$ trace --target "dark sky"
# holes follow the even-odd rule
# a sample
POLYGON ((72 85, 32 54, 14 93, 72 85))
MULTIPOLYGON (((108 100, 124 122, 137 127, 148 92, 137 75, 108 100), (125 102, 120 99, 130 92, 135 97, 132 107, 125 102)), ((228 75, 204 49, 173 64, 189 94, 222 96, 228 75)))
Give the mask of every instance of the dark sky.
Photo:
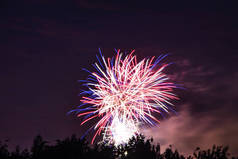
POLYGON ((69 110, 80 104, 80 99, 77 95, 80 91, 80 84, 77 80, 86 78, 88 74, 81 70, 86 67, 92 70, 91 64, 96 61, 96 56, 99 46, 105 55, 110 57, 114 55, 114 47, 129 51, 136 48, 136 53, 139 57, 158 56, 163 53, 171 53, 166 60, 175 63, 167 70, 171 79, 184 86, 187 90, 176 90, 182 100, 175 102, 178 115, 171 114, 170 118, 162 122, 161 126, 152 131, 146 130, 148 134, 152 136, 163 145, 173 144, 186 153, 194 149, 199 145, 203 146, 212 145, 213 143, 230 145, 232 152, 238 152, 238 110, 237 106, 238 98, 238 45, 237 41, 238 33, 237 7, 233 1, 186 2, 180 1, 175 2, 169 1, 158 2, 115 0, 115 1, 77 0, 60 1, 56 0, 47 1, 43 0, 33 1, 29 0, 15 1, 2 0, 0 4, 0 50, 1 54, 0 63, 1 76, 0 81, 0 140, 8 139, 11 146, 18 144, 24 147, 29 147, 35 135, 40 134, 47 140, 52 142, 56 139, 66 137, 74 133, 82 135, 86 127, 80 127, 81 120, 72 115, 68 116, 66 114, 69 110))

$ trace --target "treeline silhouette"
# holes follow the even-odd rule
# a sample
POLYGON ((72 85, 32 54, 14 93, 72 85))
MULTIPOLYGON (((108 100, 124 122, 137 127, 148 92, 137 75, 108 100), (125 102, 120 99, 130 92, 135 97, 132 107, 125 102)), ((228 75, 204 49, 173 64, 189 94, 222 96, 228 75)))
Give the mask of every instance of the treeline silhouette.
POLYGON ((97 159, 159 159, 215 159, 228 159, 226 158, 238 159, 238 157, 230 157, 227 146, 214 146, 210 149, 206 150, 201 150, 198 147, 191 156, 185 157, 178 152, 177 150, 173 150, 172 146, 169 146, 162 154, 161 149, 159 144, 155 145, 153 143, 153 139, 145 139, 144 135, 139 135, 135 137, 131 138, 128 144, 122 145, 117 146, 105 144, 99 144, 91 145, 87 142, 85 138, 82 139, 78 138, 74 135, 63 140, 57 140, 55 145, 49 145, 48 142, 44 141, 42 137, 39 135, 34 138, 33 144, 30 150, 25 149, 21 151, 18 145, 15 150, 11 152, 9 152, 7 143, 0 142, 0 159, 97 159))

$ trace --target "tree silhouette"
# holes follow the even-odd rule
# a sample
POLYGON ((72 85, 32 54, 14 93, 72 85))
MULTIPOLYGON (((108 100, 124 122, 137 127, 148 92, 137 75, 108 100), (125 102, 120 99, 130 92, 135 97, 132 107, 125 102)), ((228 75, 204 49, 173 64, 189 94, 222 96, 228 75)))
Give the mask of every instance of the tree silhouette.
POLYGON ((2 143, 0 140, 0 159, 8 159, 9 158, 9 154, 8 147, 6 143, 2 143))
MULTIPOLYGON (((19 146, 16 147, 14 151, 10 152, 8 150, 8 146, 6 143, 0 142, 0 159, 184 159, 186 158, 177 151, 173 149, 171 145, 166 149, 164 153, 161 153, 160 144, 154 145, 153 143, 153 139, 147 139, 142 135, 138 135, 131 138, 127 144, 115 146, 112 144, 102 144, 89 145, 85 138, 81 139, 74 135, 71 136, 62 140, 56 140, 56 143, 52 145, 48 145, 48 142, 43 140, 43 138, 39 135, 34 138, 30 153, 27 149, 21 151, 19 146)), ((187 159, 226 159, 231 158, 228 152, 228 146, 214 146, 210 149, 206 150, 201 150, 200 148, 196 148, 193 154, 187 157, 187 159)), ((232 159, 238 159, 238 157, 232 157, 232 159)))
POLYGON ((47 148, 46 144, 49 142, 43 140, 43 138, 39 135, 38 135, 34 138, 33 143, 31 150, 32 153, 31 158, 36 159, 40 159, 44 157, 45 157, 44 154, 47 148))
POLYGON ((200 150, 199 146, 196 150, 195 150, 193 154, 196 159, 201 159, 205 158, 210 159, 228 159, 229 154, 228 151, 228 146, 222 147, 224 146, 218 146, 214 145, 212 148, 212 149, 213 150, 209 149, 205 151, 206 150, 200 150))

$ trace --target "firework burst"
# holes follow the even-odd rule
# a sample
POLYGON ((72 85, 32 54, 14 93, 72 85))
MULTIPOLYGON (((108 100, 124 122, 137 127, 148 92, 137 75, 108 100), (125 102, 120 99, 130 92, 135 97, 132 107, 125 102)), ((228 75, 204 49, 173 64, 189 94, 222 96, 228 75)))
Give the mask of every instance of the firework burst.
POLYGON ((88 88, 88 90, 82 92, 82 97, 81 102, 83 103, 78 109, 74 110, 78 113, 77 117, 85 116, 81 125, 95 118, 99 119, 92 128, 96 131, 95 132, 92 142, 93 143, 96 136, 103 134, 103 140, 116 145, 125 143, 133 136, 139 133, 141 124, 152 125, 156 125, 160 121, 153 115, 169 111, 171 105, 173 105, 170 101, 174 99, 178 99, 175 94, 172 93, 174 88, 176 88, 175 84, 168 82, 169 79, 163 71, 169 64, 160 64, 160 61, 166 56, 161 56, 156 59, 154 57, 142 59, 141 61, 137 61, 136 55, 133 55, 134 51, 127 55, 123 55, 118 49, 115 57, 105 59, 100 50, 99 51, 101 56, 94 65, 97 71, 90 74, 87 80, 83 81, 88 88))

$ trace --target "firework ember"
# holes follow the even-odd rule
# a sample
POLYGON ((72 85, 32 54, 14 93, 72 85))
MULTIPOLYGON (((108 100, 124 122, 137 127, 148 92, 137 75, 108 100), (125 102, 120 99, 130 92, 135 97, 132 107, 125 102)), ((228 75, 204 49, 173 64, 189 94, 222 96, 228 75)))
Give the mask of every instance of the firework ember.
POLYGON ((164 112, 169 112, 170 108, 173 105, 170 100, 178 99, 175 94, 172 93, 174 88, 176 88, 175 84, 168 82, 169 79, 163 71, 169 64, 160 64, 162 59, 167 55, 155 59, 155 57, 142 59, 141 61, 137 61, 137 57, 134 54, 134 49, 129 55, 123 55, 118 49, 115 57, 105 59, 100 50, 99 51, 101 56, 94 65, 97 71, 90 74, 87 80, 83 81, 88 88, 88 90, 82 92, 82 97, 81 102, 83 103, 78 109, 74 110, 78 113, 77 117, 86 116, 81 124, 81 125, 95 118, 98 119, 94 126, 95 134, 92 140, 92 144, 94 141, 96 136, 103 135, 103 141, 116 144, 116 145, 125 143, 133 136, 139 133, 141 125, 149 125, 153 126, 159 123, 159 119, 155 115, 164 112))

